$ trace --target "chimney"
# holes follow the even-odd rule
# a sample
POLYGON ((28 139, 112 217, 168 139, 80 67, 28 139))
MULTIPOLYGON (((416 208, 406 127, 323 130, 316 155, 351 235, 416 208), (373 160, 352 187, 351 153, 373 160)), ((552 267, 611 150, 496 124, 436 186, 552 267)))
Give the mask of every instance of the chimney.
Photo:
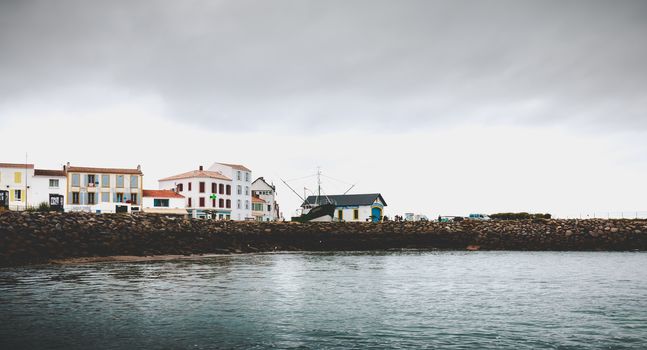
POLYGON ((200 172, 201 171, 203 171, 203 167, 201 164, 199 167, 200 172))
POLYGON ((141 167, 138 163, 137 168, 138 169, 136 170, 141 171, 141 167))

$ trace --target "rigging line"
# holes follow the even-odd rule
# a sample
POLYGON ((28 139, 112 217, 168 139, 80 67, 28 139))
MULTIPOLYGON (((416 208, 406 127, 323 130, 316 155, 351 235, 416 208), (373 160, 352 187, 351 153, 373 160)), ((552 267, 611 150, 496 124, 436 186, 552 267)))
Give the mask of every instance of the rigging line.
POLYGON ((335 180, 343 183, 350 184, 348 185, 352 184, 352 183, 332 177, 322 174, 321 176, 329 178, 333 180, 335 180))
POLYGON ((294 181, 303 179, 312 177, 318 175, 316 174, 310 174, 312 175, 308 175, 303 177, 296 178, 285 180, 286 181, 294 181))

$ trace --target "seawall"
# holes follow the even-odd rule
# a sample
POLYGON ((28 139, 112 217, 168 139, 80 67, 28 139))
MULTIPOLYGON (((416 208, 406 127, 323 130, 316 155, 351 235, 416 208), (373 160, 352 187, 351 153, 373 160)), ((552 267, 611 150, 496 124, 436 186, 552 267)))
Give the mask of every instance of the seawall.
POLYGON ((469 221, 447 223, 425 222, 345 223, 274 223, 190 220, 149 215, 66 213, 14 212, 1 212, 0 217, 0 266, 6 266, 46 262, 52 259, 121 255, 134 255, 138 256, 172 254, 236 253, 270 251, 326 251, 349 250, 422 249, 440 249, 463 250, 470 246, 483 250, 505 250, 610 251, 647 250, 647 220, 608 220, 602 219, 570 220, 469 221))

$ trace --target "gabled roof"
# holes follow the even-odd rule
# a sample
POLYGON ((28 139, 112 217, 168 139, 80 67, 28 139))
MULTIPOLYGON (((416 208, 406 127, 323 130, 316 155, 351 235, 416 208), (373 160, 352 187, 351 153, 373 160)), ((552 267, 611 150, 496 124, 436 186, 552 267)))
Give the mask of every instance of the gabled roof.
POLYGON ((24 168, 32 169, 34 168, 34 164, 28 164, 22 163, 24 164, 10 163, 0 163, 0 168, 19 168, 26 169, 24 168))
POLYGON ((260 177, 258 178, 252 182, 252 185, 258 181, 261 181, 270 188, 275 191, 275 186, 272 185, 267 182, 263 177, 260 177))
POLYGON ((334 205, 340 206, 361 206, 370 205, 374 203, 378 198, 385 206, 387 205, 380 193, 374 193, 370 194, 360 194, 340 195, 336 195, 320 196, 318 201, 316 200, 317 196, 311 196, 307 197, 305 202, 301 205, 308 204, 327 204, 329 199, 334 205))
POLYGON ((66 175, 65 171, 61 170, 57 170, 39 169, 35 169, 34 172, 34 176, 52 176, 65 177, 66 175))
POLYGON ((67 172, 93 173, 121 174, 143 175, 140 168, 129 168, 131 169, 123 168, 105 168, 91 167, 67 166, 67 172))
POLYGON ((239 164, 223 163, 217 162, 214 164, 218 164, 228 166, 234 169, 251 172, 251 170, 244 166, 239 164))
POLYGON ((143 192, 143 197, 167 198, 184 198, 184 196, 173 191, 169 190, 148 190, 144 189, 143 192))
POLYGON ((158 180, 159 181, 166 181, 183 179, 192 178, 212 178, 230 181, 232 180, 230 178, 218 172, 213 171, 197 170, 187 172, 158 180))

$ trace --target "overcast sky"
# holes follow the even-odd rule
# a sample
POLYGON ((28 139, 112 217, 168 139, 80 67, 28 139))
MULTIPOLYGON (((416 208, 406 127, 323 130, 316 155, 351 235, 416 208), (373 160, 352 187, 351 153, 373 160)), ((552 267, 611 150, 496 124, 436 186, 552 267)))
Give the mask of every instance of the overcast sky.
MULTIPOLYGON (((611 211, 647 211, 647 1, 186 1, 0 1, 0 6, 0 162, 23 162, 26 154, 37 167, 57 167, 68 161, 75 165, 124 167, 143 166, 146 187, 156 188, 158 179, 218 161, 242 163, 274 182, 314 173, 319 165, 325 173, 344 182, 324 178, 324 188, 333 195, 356 183, 353 193, 381 192, 389 205, 387 215, 410 211, 434 216, 503 211, 547 211, 562 216, 611 211)), ((300 201, 283 186, 277 187, 285 216, 291 215, 300 201)), ((293 183, 299 189, 315 187, 313 179, 293 183)))

